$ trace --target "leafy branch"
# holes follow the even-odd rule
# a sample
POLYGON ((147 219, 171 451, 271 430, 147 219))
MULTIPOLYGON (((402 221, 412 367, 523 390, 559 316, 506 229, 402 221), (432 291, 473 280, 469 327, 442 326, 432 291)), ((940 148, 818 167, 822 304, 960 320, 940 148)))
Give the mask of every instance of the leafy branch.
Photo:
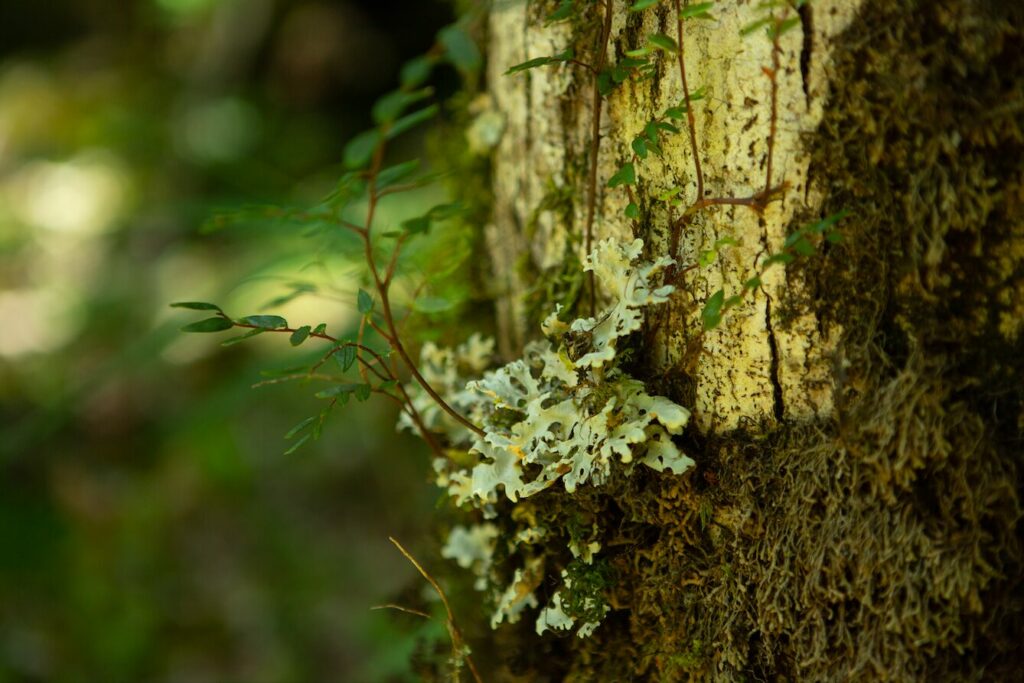
POLYGON ((481 57, 475 43, 458 23, 440 30, 435 45, 427 53, 406 63, 401 70, 401 87, 381 97, 372 108, 373 127, 351 138, 341 154, 348 172, 341 177, 334 192, 314 212, 291 211, 290 216, 311 217, 356 235, 360 242, 373 293, 358 289, 356 305, 361 317, 356 339, 339 339, 327 333, 325 324, 292 328, 282 316, 256 315, 233 319, 217 305, 203 302, 183 302, 171 305, 191 310, 212 311, 215 316, 184 326, 182 331, 205 333, 241 328, 248 331, 226 342, 228 346, 267 332, 287 334, 294 347, 313 337, 330 343, 330 347, 311 368, 268 380, 260 384, 306 379, 330 382, 334 384, 316 395, 330 402, 319 416, 306 419, 286 434, 289 439, 304 433, 289 453, 311 437, 316 438, 328 412, 337 405, 344 405, 353 397, 360 402, 377 393, 397 403, 435 454, 444 455, 444 450, 414 404, 400 376, 406 373, 441 409, 469 431, 482 436, 482 430, 451 406, 419 371, 403 339, 392 296, 402 250, 411 238, 428 233, 434 223, 456 216, 462 209, 458 204, 441 204, 403 223, 398 230, 379 232, 375 225, 381 199, 391 195, 431 184, 437 177, 419 173, 419 160, 412 160, 386 167, 384 161, 390 141, 437 116, 440 105, 430 102, 434 90, 425 84, 435 65, 445 60, 466 76, 480 69, 481 57), (347 381, 319 370, 332 357, 339 365, 343 375, 355 366, 362 381, 347 381), (354 200, 364 198, 366 209, 361 221, 353 221, 344 211, 354 200), (389 353, 381 353, 366 343, 366 335, 372 330, 388 345, 389 353), (390 252, 380 259, 377 252, 382 239, 390 241, 390 252))

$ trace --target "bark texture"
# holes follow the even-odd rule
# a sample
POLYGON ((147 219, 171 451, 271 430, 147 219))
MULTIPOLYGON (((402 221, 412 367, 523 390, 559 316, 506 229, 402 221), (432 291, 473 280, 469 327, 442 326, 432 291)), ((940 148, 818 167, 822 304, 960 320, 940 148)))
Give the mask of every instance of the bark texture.
MULTIPOLYGON (((706 210, 686 232, 676 258, 682 266, 694 263, 700 252, 725 235, 740 240, 741 246, 726 251, 713 268, 693 271, 682 287, 651 358, 656 369, 665 372, 694 361, 695 409, 702 430, 733 430, 743 422, 829 414, 833 409, 827 357, 841 329, 823 329, 811 311, 782 326, 772 326, 773 304, 786 284, 782 270, 771 271, 761 292, 703 341, 704 353, 684 357, 688 341, 698 332, 700 304, 720 286, 735 293, 751 275, 757 256, 780 249, 794 214, 817 210, 822 195, 807 182, 810 159, 801 139, 820 123, 829 91, 831 55, 836 37, 850 21, 859 1, 829 0, 792 17, 801 21, 801 30, 789 31, 782 41, 773 183, 787 182, 791 189, 761 217, 744 206, 706 210)), ((544 27, 542 17, 551 8, 539 3, 500 3, 492 13, 490 75, 496 105, 507 115, 507 130, 495 160, 496 200, 492 246, 500 277, 509 292, 500 315, 513 348, 536 331, 536 316, 530 316, 522 295, 535 285, 537 274, 557 272, 570 251, 579 257, 585 249, 587 174, 592 136, 591 76, 584 68, 536 69, 517 77, 502 77, 507 66, 575 46, 580 59, 596 64, 602 11, 593 7, 579 25, 564 22, 544 27), (516 263, 509 254, 529 254, 529 261, 516 263)), ((707 96, 696 105, 698 146, 704 167, 706 196, 748 196, 764 188, 771 114, 770 83, 761 69, 772 66, 771 43, 759 33, 743 37, 740 29, 763 15, 754 3, 723 3, 715 9, 715 22, 687 21, 684 45, 691 90, 703 88, 707 96)), ((632 226, 622 214, 629 200, 624 190, 605 188, 605 182, 632 153, 630 142, 650 119, 682 99, 682 86, 674 58, 666 56, 654 80, 627 83, 608 98, 602 115, 598 207, 593 238, 628 238, 632 226)), ((678 186, 686 203, 696 199, 696 177, 686 134, 668 137, 663 158, 651 157, 639 166, 643 235, 653 253, 667 252, 669 215, 663 205, 648 199, 678 186)), ((649 33, 675 34, 675 18, 666 1, 658 12, 630 13, 627 2, 614 3, 608 58, 611 65, 628 50, 643 46, 649 33)))
MULTIPOLYGON (((1020 506, 1024 362, 1024 9, 1001 0, 872 1, 818 0, 799 12, 799 26, 782 38, 775 167, 789 189, 760 216, 745 207, 713 207, 689 227, 674 258, 685 266, 723 235, 741 241, 710 267, 692 269, 662 319, 637 343, 649 385, 694 410, 696 423, 685 444, 699 467, 684 477, 637 476, 571 496, 553 491, 537 497, 534 513, 557 524, 566 509, 599 532, 614 580, 609 618, 589 640, 537 638, 529 625, 496 634, 495 678, 532 680, 1018 680, 1014 654, 1022 634, 1020 506), (843 242, 787 269, 771 269, 763 287, 697 343, 700 306, 718 287, 737 292, 760 256, 779 250, 786 235, 806 220, 848 209, 843 242)), ((497 2, 490 16, 489 80, 494 104, 507 124, 494 160, 495 204, 488 240, 500 289, 499 320, 504 354, 514 356, 556 300, 571 300, 586 226, 592 77, 584 68, 571 66, 503 77, 508 66, 574 46, 580 59, 593 62, 602 24, 600 4, 575 22, 542 25, 555 3, 497 2)), ((755 3, 724 1, 714 7, 715 22, 687 22, 684 44, 690 88, 704 86, 708 95, 694 110, 708 196, 747 196, 763 188, 770 119, 769 83, 761 68, 772 64, 771 41, 738 30, 755 17, 755 3)), ((604 102, 598 176, 600 189, 628 154, 630 141, 654 115, 681 99, 675 60, 665 58, 654 80, 622 85, 604 102)), ((689 204, 697 187, 685 132, 638 167, 641 235, 653 255, 668 251, 670 220, 665 206, 648 198, 678 185, 689 204)), ((670 1, 639 15, 615 0, 607 59, 612 64, 652 33, 676 34, 670 1)), ((632 238, 621 189, 601 189, 593 238, 632 238)))

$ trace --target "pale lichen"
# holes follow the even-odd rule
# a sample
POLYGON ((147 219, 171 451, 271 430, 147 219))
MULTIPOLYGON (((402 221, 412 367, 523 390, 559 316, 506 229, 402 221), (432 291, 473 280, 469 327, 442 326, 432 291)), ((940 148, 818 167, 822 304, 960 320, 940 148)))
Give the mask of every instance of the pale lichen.
MULTIPOLYGON (((462 459, 440 460, 435 464, 439 482, 459 505, 471 505, 493 518, 502 495, 514 504, 560 482, 570 495, 583 485, 599 486, 608 480, 615 466, 629 474, 638 462, 655 470, 683 474, 694 462, 679 450, 670 437, 681 433, 691 416, 687 409, 662 396, 649 395, 643 382, 629 376, 617 363, 618 346, 642 325, 645 306, 667 301, 673 286, 661 284, 661 272, 673 262, 665 256, 649 263, 641 260, 643 242, 638 239, 624 245, 605 239, 584 262, 610 296, 610 303, 596 316, 563 323, 554 312, 542 326, 549 340, 526 345, 523 357, 469 382, 464 380, 475 371, 481 372, 494 347, 476 337, 452 352, 427 344, 422 353, 423 374, 455 408, 481 427, 484 436, 474 436, 447 419, 414 385, 407 388, 428 427, 445 433, 453 445, 466 449, 472 465, 462 459)), ((504 589, 496 588, 497 601, 491 624, 516 621, 525 608, 538 606, 533 591, 543 574, 536 558, 531 556, 504 589)), ((492 524, 469 530, 456 526, 445 547, 445 555, 476 571, 481 580, 489 575, 490 559, 483 554, 496 534, 492 524)), ((575 619, 562 610, 560 592, 556 592, 552 603, 541 612, 536 628, 569 628, 575 619)), ((526 529, 509 542, 509 554, 544 539, 544 532, 526 529)), ((596 616, 579 627, 581 637, 593 631, 606 611, 590 596, 586 612, 596 616)), ((589 565, 600 545, 572 543, 571 553, 589 565)))

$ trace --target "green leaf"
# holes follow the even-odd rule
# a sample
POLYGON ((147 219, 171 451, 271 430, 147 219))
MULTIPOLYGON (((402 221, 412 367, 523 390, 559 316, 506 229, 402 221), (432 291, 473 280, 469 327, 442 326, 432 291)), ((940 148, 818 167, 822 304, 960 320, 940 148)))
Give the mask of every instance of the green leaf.
POLYGON ((513 67, 509 67, 505 74, 507 76, 532 69, 536 69, 539 67, 545 67, 566 61, 575 57, 575 53, 570 46, 557 54, 547 57, 535 57, 519 63, 513 67))
MULTIPOLYGON (((330 402, 319 414, 319 419, 314 423, 311 433, 313 440, 319 440, 327 417, 335 404, 330 402)), ((343 406, 347 401, 347 395, 344 401, 341 402, 343 406)))
POLYGON ((792 254, 781 252, 782 253, 771 254, 762 264, 762 270, 776 263, 780 263, 786 265, 792 262, 795 258, 792 254))
POLYGON ((751 290, 758 288, 762 285, 762 280, 760 276, 756 276, 749 279, 743 285, 744 289, 751 290))
POLYGON ((290 335, 290 342, 292 346, 299 346, 309 337, 311 330, 310 326, 306 325, 298 328, 290 335))
POLYGON ((206 333, 222 331, 234 327, 233 321, 223 317, 212 317, 204 320, 189 324, 181 328, 182 332, 197 333, 206 333))
POLYGON ((637 12, 642 11, 657 4, 662 0, 637 0, 629 9, 633 12, 637 12))
POLYGON ((722 308, 724 301, 724 290, 719 289, 708 299, 703 308, 701 315, 705 329, 712 329, 720 323, 722 315, 722 308))
POLYGON ((244 334, 221 342, 221 346, 227 347, 241 342, 267 331, 262 329, 254 329, 256 330, 251 330, 244 334))
POLYGON ((825 238, 831 243, 836 244, 841 243, 843 239, 842 235, 839 231, 835 230, 831 230, 825 234, 825 238))
POLYGON ((403 88, 414 88, 422 84, 429 77, 435 62, 435 58, 425 55, 416 57, 406 62, 402 67, 400 73, 400 81, 403 88))
POLYGON ((600 73, 597 78, 597 85, 599 93, 603 98, 609 95, 614 91, 616 84, 609 71, 606 70, 600 73))
POLYGON ((442 297, 432 296, 421 296, 413 302, 413 309, 418 312, 427 314, 444 312, 452 309, 456 304, 452 301, 442 297))
POLYGON ((311 335, 322 335, 326 333, 327 325, 326 323, 320 323, 312 330, 311 335))
POLYGON ((388 167, 380 171, 377 177, 377 189, 382 189, 399 182, 415 172, 421 166, 419 158, 388 167))
POLYGON ((636 69, 647 65, 648 63, 646 59, 633 58, 629 57, 624 57, 617 62, 616 66, 625 69, 636 69))
POLYGON ((558 63, 562 61, 554 57, 539 57, 520 63, 508 68, 505 73, 505 75, 510 75, 531 69, 536 68, 554 63, 558 63))
POLYGON ((626 216, 631 219, 635 219, 639 218, 640 213, 639 208, 636 203, 630 202, 624 212, 626 216))
POLYGON ((360 288, 357 295, 357 307, 360 314, 367 315, 371 313, 374 307, 374 301, 370 294, 364 290, 360 288))
POLYGON ((380 141, 380 132, 376 129, 371 129, 357 135, 348 142, 344 148, 343 157, 345 166, 350 169, 358 169, 363 167, 369 162, 372 157, 374 152, 380 141))
POLYGON ((388 391, 394 388, 398 385, 398 380, 388 380, 379 384, 378 389, 382 391, 388 391))
POLYGON ((706 89, 704 85, 690 93, 686 101, 691 102, 697 101, 703 99, 706 93, 706 89))
POLYGON ((241 322, 245 324, 252 325, 264 329, 276 329, 288 327, 287 319, 274 315, 254 315, 242 318, 241 322))
POLYGON ((642 58, 647 56, 654 52, 654 48, 650 46, 645 46, 640 48, 626 51, 625 53, 628 57, 637 58, 642 58))
POLYGON ((786 19, 780 22, 776 23, 769 27, 768 32, 769 37, 775 40, 791 30, 793 28, 801 22, 799 16, 786 19))
POLYGON ((676 41, 667 35, 659 33, 657 34, 648 35, 648 42, 658 48, 671 53, 678 53, 679 49, 676 41))
POLYGON ((312 416, 303 420, 291 428, 284 436, 287 441, 293 438, 298 434, 311 425, 317 418, 316 416, 312 416))
POLYGON ((666 109, 664 113, 665 117, 674 119, 675 120, 680 120, 686 118, 686 112, 685 108, 679 107, 671 107, 666 109))
POLYGON ((679 15, 680 19, 694 18, 709 19, 712 17, 706 12, 713 7, 714 2, 703 2, 685 7, 680 10, 679 15))
POLYGON ((392 139, 412 128, 433 118, 439 111, 439 105, 433 104, 404 116, 395 121, 387 130, 385 135, 386 139, 392 139))
POLYGON ((392 122, 408 107, 430 96, 433 92, 432 88, 427 87, 415 91, 399 90, 393 91, 379 98, 372 108, 372 118, 379 125, 392 122))
POLYGON ((842 210, 823 219, 808 227, 808 230, 817 233, 822 233, 842 219, 846 217, 849 212, 845 209, 842 210))
POLYGON ((740 36, 745 36, 768 24, 773 19, 770 17, 766 17, 750 23, 743 27, 740 31, 740 36))
POLYGON ((215 304, 203 302, 177 302, 170 304, 170 307, 187 309, 192 310, 214 310, 223 313, 222 309, 215 304))
POLYGON ((741 303, 743 299, 742 295, 733 295, 724 301, 722 309, 724 311, 736 306, 741 303))
POLYGON ((669 123, 660 121, 655 123, 655 125, 658 129, 668 131, 668 132, 678 134, 680 131, 680 129, 669 123))
POLYGON ((463 212, 465 208, 461 202, 450 202, 452 203, 439 204, 430 208, 429 214, 433 220, 442 220, 454 217, 459 215, 463 212))
POLYGON ((371 384, 358 384, 353 392, 356 399, 362 402, 366 400, 370 397, 372 390, 371 384))
POLYGON ((713 250, 705 250, 700 253, 698 260, 699 267, 706 267, 714 263, 717 258, 717 251, 713 250))
POLYGON ((569 18, 573 14, 575 9, 573 0, 562 0, 558 7, 546 17, 546 23, 551 23, 561 21, 569 18))
POLYGON ((651 144, 657 145, 659 140, 659 130, 655 122, 652 121, 645 124, 644 134, 651 144))
POLYGON ((338 398, 340 402, 344 405, 350 395, 354 393, 359 387, 368 385, 349 383, 334 385, 315 394, 316 398, 324 399, 333 398, 338 398))
POLYGON ((801 256, 811 256, 815 254, 815 247, 806 238, 802 237, 796 243, 792 245, 793 249, 801 256))
POLYGON ((438 34, 438 40, 445 49, 445 53, 447 58, 458 71, 468 73, 478 70, 482 63, 481 53, 475 42, 461 26, 454 24, 441 29, 438 34))
POLYGON ((296 442, 282 454, 286 456, 291 455, 294 453, 311 438, 312 434, 306 434, 296 442))
POLYGON ((720 250, 723 246, 738 246, 739 242, 731 236, 725 236, 715 241, 713 248, 716 250, 720 250))
POLYGON ((633 185, 636 181, 635 169, 633 163, 625 163, 609 180, 606 186, 613 188, 622 185, 633 185))
POLYGON ((404 230, 411 234, 417 234, 427 232, 431 226, 431 220, 429 215, 425 215, 405 220, 401 225, 404 230))
POLYGON ((632 143, 632 148, 634 152, 640 159, 644 159, 647 157, 648 153, 647 147, 645 139, 641 137, 636 137, 632 143))
POLYGON ((358 349, 352 343, 346 343, 333 354, 336 362, 343 372, 347 372, 357 360, 358 349))
POLYGON ((457 202, 434 205, 426 214, 405 220, 401 225, 402 229, 411 234, 425 233, 429 230, 433 222, 448 219, 459 215, 463 212, 464 208, 462 204, 457 202))

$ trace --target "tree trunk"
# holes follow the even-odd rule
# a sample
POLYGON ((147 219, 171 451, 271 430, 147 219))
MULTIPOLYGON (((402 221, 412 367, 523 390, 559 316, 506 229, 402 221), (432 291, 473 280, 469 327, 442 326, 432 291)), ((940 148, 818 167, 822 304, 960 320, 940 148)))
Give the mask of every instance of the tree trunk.
POLYGON ((683 131, 661 136, 663 153, 637 162, 636 222, 623 214, 631 197, 606 182, 633 154, 630 144, 648 122, 685 95, 675 55, 664 53, 651 80, 627 80, 602 100, 592 235, 588 239, 594 76, 586 65, 567 64, 502 75, 509 66, 574 47, 578 63, 615 65, 653 33, 676 37, 676 11, 669 0, 641 13, 613 0, 608 47, 603 47, 604 5, 580 1, 574 19, 544 25, 557 3, 497 1, 490 14, 489 82, 494 107, 505 115, 506 129, 494 155, 494 218, 487 235, 499 289, 500 351, 514 358, 559 299, 587 312, 587 284, 579 285, 578 262, 598 239, 643 237, 647 254, 672 256, 683 274, 671 301, 653 315, 635 343, 647 384, 693 410, 695 419, 681 443, 698 466, 685 475, 653 474, 578 493, 572 504, 605 529, 602 546, 615 572, 608 618, 589 639, 538 637, 528 628, 498 636, 527 646, 501 670, 538 680, 574 677, 578 680, 1010 680, 1021 628, 1020 462, 1024 424, 1022 330, 1024 312, 1024 13, 1016 3, 980 0, 894 1, 819 0, 787 11, 796 24, 774 44, 759 31, 741 37, 741 29, 762 15, 754 2, 724 1, 712 7, 713 21, 685 20, 682 44, 689 92, 702 87, 706 96, 692 105, 694 137, 703 175, 703 197, 750 197, 785 184, 761 212, 737 204, 698 210, 674 241, 672 227, 682 211, 654 198, 678 187, 684 208, 698 199, 698 177, 686 120, 675 122, 683 131), (766 256, 782 251, 787 236, 803 225, 844 209, 840 244, 821 244, 816 254, 764 272, 762 282, 713 329, 702 333, 701 308, 714 291, 738 294, 766 256), (721 238, 735 238, 710 265, 688 269, 721 238))

